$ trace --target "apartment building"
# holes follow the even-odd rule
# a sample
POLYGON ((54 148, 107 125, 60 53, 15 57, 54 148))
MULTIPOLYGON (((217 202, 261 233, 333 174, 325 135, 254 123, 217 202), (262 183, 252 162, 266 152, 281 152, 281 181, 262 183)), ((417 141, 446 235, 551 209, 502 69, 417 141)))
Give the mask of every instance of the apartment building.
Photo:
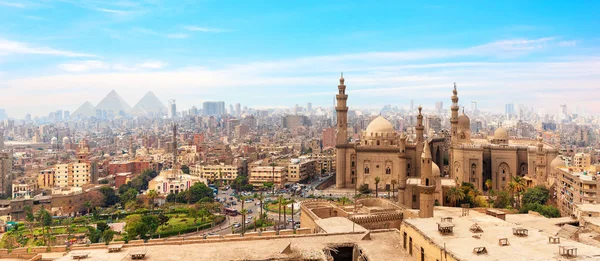
POLYGON ((271 166, 255 166, 250 169, 249 183, 256 187, 261 187, 266 182, 273 182, 276 187, 283 187, 287 181, 288 169, 287 167, 277 166, 273 167, 271 166))
POLYGON ((600 178, 599 174, 589 171, 576 171, 572 168, 557 168, 557 203, 562 216, 571 216, 575 215, 575 204, 595 204, 600 202, 600 188, 598 179, 600 178))
POLYGON ((54 186, 59 187, 68 187, 72 186, 79 187, 90 183, 91 176, 90 173, 90 164, 86 162, 77 163, 59 164, 55 165, 54 186))
POLYGON ((317 163, 315 160, 305 159, 291 159, 291 163, 287 165, 288 168, 287 173, 288 171, 287 180, 289 182, 297 182, 306 180, 314 176, 318 173, 317 170, 317 163))
POLYGON ((219 180, 229 183, 236 179, 238 175, 242 174, 242 167, 232 165, 218 164, 212 165, 197 165, 190 167, 190 173, 191 175, 200 177, 210 181, 219 180))
POLYGON ((51 168, 39 171, 38 178, 37 176, 38 187, 41 188, 50 188, 54 187, 55 181, 54 183, 55 172, 54 168, 51 168))

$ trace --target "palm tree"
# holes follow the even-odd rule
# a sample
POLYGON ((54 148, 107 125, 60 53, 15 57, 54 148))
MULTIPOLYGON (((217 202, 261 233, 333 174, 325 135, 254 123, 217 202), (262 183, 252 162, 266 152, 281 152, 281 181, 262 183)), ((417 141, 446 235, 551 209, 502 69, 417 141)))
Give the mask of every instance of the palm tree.
POLYGON ((338 201, 342 206, 343 206, 350 203, 351 202, 349 198, 345 197, 341 197, 343 198, 339 198, 338 201))
POLYGON ((289 200, 285 199, 284 198, 283 207, 283 216, 285 227, 283 227, 287 229, 287 218, 286 213, 287 205, 289 202, 289 200))
POLYGON ((248 214, 248 210, 244 208, 243 207, 241 211, 242 219, 242 230, 241 234, 243 235, 245 231, 245 227, 246 215, 248 214))
POLYGON ((447 196, 452 205, 456 207, 457 202, 464 199, 465 195, 462 189, 458 187, 453 187, 449 189, 447 193, 447 196))
POLYGON ((272 166, 272 174, 273 190, 273 196, 275 193, 275 166, 276 166, 278 165, 274 162, 273 162, 269 165, 272 166))
POLYGON ((508 189, 513 195, 514 198, 515 193, 517 198, 516 207, 519 208, 520 206, 520 195, 525 189, 526 188, 525 181, 522 177, 518 176, 515 176, 511 178, 513 179, 508 183, 508 189))
POLYGON ((283 196, 279 196, 277 199, 278 209, 278 228, 281 221, 281 210, 283 203, 284 205, 285 200, 283 196))
POLYGON ((391 182, 392 188, 392 197, 396 198, 395 197, 395 186, 397 183, 397 182, 394 178, 391 182))
POLYGON ((257 227, 257 218, 255 217, 253 217, 254 226, 254 230, 256 233, 257 227))
POLYGON ((92 204, 90 200, 88 200, 84 202, 84 206, 86 207, 87 214, 91 213, 90 212, 91 206, 92 204))
POLYGON ((148 196, 150 200, 149 203, 151 207, 152 211, 154 207, 154 200, 158 195, 157 191, 153 189, 152 189, 148 191, 148 196))
POLYGON ((296 228, 295 227, 294 216, 294 203, 296 203, 296 201, 295 200, 291 198, 292 199, 288 200, 289 201, 287 202, 291 204, 291 211, 292 225, 292 229, 296 228))
POLYGON ((376 195, 376 199, 378 196, 378 185, 381 180, 380 177, 375 177, 375 185, 376 195))
POLYGON ((487 179, 485 182, 485 186, 487 190, 493 189, 492 188, 493 184, 491 179, 487 179))
POLYGON ((265 198, 261 190, 260 194, 258 194, 256 198, 259 199, 260 203, 260 218, 264 217, 263 216, 263 201, 265 198))

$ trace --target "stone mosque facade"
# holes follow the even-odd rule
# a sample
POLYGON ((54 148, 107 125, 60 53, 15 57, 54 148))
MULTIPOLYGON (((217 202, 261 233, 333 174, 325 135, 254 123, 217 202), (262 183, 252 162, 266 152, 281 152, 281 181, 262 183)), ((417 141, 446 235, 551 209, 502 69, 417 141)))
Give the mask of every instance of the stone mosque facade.
POLYGON ((447 204, 445 193, 448 189, 464 182, 473 183, 478 190, 483 191, 485 180, 492 179, 493 189, 504 188, 514 175, 523 176, 530 185, 544 184, 550 172, 550 162, 558 155, 557 150, 539 140, 511 140, 505 128, 498 128, 491 139, 471 139, 470 120, 464 113, 458 115, 459 106, 456 85, 453 91, 451 113, 450 145, 447 152, 444 145, 446 141, 444 137, 424 137, 423 115, 420 106, 415 129, 415 137, 408 138, 404 131, 396 131, 391 123, 382 116, 375 118, 362 133, 359 141, 351 142, 348 139, 347 99, 345 80, 342 75, 339 81, 336 107, 337 117, 336 158, 336 188, 357 188, 364 184, 374 191, 377 177, 379 177, 379 192, 397 188, 397 202, 410 208, 422 210, 423 218, 433 214, 433 206, 436 202, 441 205, 447 204), (449 172, 446 176, 440 170, 445 156, 449 161, 449 172))

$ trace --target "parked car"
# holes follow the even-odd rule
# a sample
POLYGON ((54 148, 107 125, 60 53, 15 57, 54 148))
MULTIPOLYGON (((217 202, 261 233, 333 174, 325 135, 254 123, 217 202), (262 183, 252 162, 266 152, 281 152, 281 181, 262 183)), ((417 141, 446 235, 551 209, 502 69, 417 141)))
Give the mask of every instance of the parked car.
POLYGON ((293 221, 293 219, 292 218, 288 218, 287 221, 289 223, 293 221))
POLYGON ((237 228, 241 227, 241 224, 237 223, 236 223, 232 226, 235 228, 237 228))
POLYGON ((254 212, 250 209, 248 209, 247 212, 248 214, 252 214, 254 212))

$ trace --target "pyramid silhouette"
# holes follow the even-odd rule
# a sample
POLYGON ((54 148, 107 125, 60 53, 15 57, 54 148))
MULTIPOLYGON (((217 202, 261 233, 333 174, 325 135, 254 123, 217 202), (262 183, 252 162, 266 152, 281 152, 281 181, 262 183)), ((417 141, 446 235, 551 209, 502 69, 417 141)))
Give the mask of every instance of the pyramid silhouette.
POLYGON ((105 96, 95 108, 97 110, 113 111, 115 114, 120 112, 121 111, 125 112, 126 113, 130 113, 132 109, 122 98, 116 91, 112 90, 107 96, 105 96))
POLYGON ((144 95, 132 109, 131 113, 135 115, 150 115, 148 114, 158 115, 163 113, 167 111, 166 107, 156 96, 151 90, 144 95))
POLYGON ((95 108, 91 102, 87 101, 79 107, 73 114, 72 116, 75 117, 87 118, 94 117, 95 115, 95 108))

